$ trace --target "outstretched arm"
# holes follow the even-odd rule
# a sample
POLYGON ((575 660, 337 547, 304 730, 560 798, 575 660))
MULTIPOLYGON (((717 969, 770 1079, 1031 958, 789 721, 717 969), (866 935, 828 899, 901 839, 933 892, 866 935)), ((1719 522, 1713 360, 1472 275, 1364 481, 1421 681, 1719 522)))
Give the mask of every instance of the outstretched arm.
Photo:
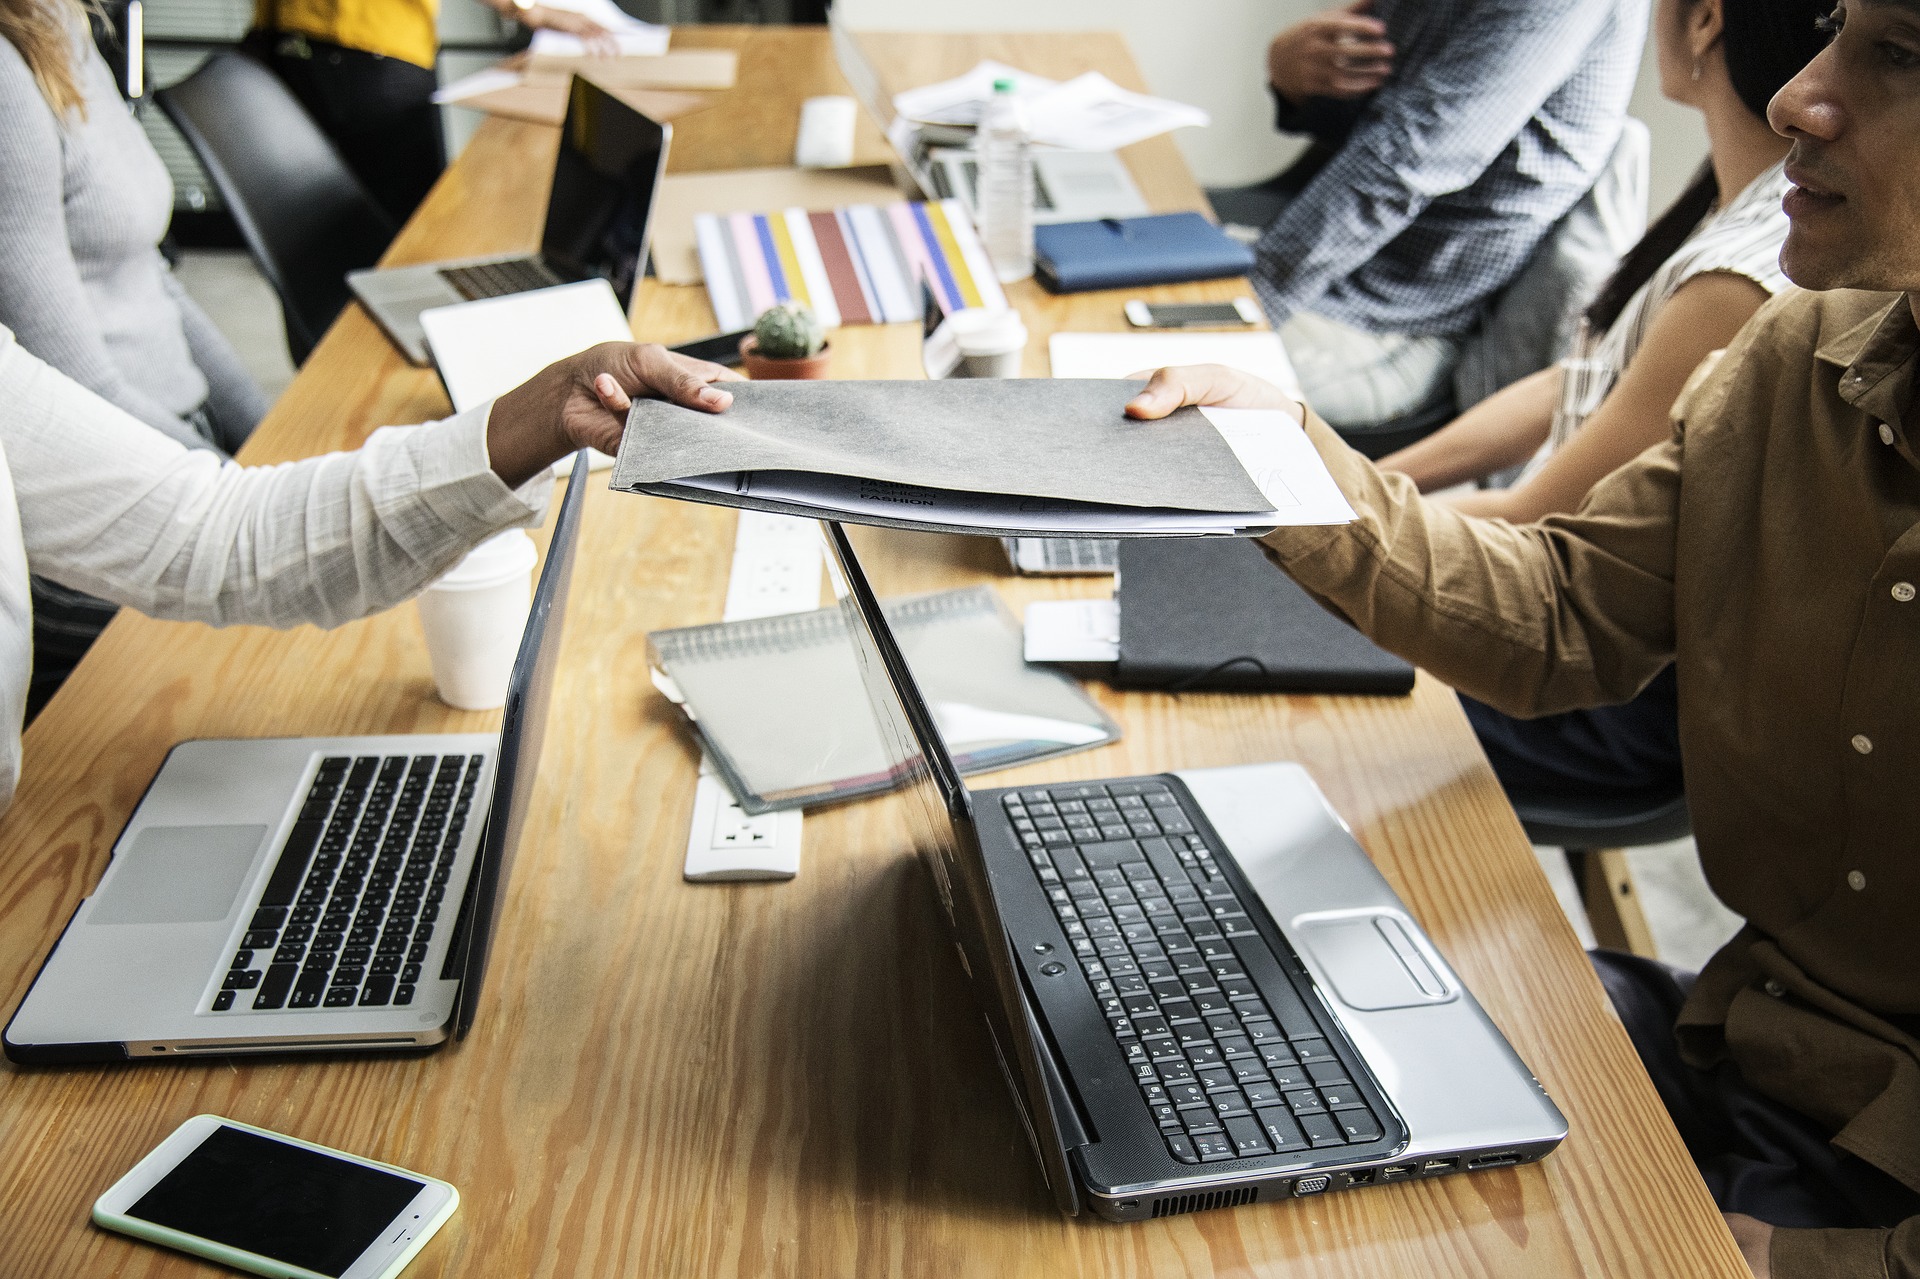
POLYGON ((1269 556, 1296 581, 1386 648, 1432 671, 1444 681, 1509 713, 1526 716, 1629 699, 1672 659, 1674 524, 1679 487, 1680 439, 1648 454, 1604 482, 1577 516, 1521 527, 1468 517, 1442 504, 1422 499, 1405 476, 1384 475, 1312 414, 1260 381, 1219 366, 1161 370, 1127 409, 1131 416, 1157 419, 1183 404, 1289 408, 1303 425, 1359 518, 1345 526, 1278 529, 1261 540, 1269 556))
POLYGON ((378 430, 362 449, 268 467, 243 467, 166 440, 22 350, 0 329, 0 429, 30 569, 72 587, 161 616, 219 624, 336 625, 407 599, 488 534, 537 519, 546 505, 550 463, 586 444, 617 451, 628 397, 660 394, 687 406, 718 412, 731 398, 708 383, 735 377, 729 371, 649 347, 610 343, 552 366, 501 400, 435 424, 378 430))

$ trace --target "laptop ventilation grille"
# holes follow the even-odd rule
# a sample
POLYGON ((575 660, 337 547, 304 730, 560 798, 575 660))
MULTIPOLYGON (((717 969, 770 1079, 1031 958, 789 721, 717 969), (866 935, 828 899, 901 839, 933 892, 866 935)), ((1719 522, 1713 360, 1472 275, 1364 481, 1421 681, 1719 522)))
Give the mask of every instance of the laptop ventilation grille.
POLYGON ((1155 1201, 1150 1216, 1155 1219, 1199 1211, 1238 1206, 1253 1202, 1258 1195, 1258 1187, 1242 1187, 1236 1189, 1215 1191, 1206 1193, 1162 1198, 1155 1201))

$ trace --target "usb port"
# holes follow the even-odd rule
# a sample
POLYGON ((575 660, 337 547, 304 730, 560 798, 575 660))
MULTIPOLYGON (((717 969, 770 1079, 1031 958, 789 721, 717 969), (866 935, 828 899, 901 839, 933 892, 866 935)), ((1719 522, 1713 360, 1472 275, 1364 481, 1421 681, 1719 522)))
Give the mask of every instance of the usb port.
POLYGON ((1373 1169, 1355 1171, 1349 1175, 1348 1186, 1363 1186, 1373 1184, 1377 1175, 1373 1169))
POLYGON ((1421 1169, 1423 1175, 1433 1175, 1452 1172, 1458 1169, 1458 1160, 1454 1158, 1438 1158, 1425 1161, 1421 1169))
POLYGON ((1380 1174, 1383 1181, 1403 1177, 1412 1176, 1417 1170, 1417 1166, 1413 1164, 1398 1164, 1385 1166, 1380 1169, 1380 1174))
POLYGON ((1471 1157, 1467 1165, 1469 1169, 1479 1169, 1503 1166, 1517 1163, 1519 1159, 1519 1152, 1501 1152, 1471 1157))

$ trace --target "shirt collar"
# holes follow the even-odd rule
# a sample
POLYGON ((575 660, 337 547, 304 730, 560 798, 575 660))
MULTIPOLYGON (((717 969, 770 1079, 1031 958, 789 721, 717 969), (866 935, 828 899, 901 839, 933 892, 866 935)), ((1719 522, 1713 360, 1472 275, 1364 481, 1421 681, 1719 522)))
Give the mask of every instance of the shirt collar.
POLYGON ((1843 368, 1838 391, 1843 401, 1904 434, 1909 394, 1913 385, 1916 356, 1920 354, 1920 332, 1907 297, 1902 293, 1857 324, 1822 344, 1817 351, 1818 359, 1843 368))

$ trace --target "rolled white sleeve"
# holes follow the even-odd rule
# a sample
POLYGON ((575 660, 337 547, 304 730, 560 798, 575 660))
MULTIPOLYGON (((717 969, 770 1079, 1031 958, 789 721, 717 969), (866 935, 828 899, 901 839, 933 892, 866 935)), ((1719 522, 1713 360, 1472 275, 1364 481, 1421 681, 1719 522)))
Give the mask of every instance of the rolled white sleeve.
POLYGON ((491 403, 427 426, 382 428, 360 450, 267 467, 246 467, 179 446, 43 364, 0 335, 0 418, 29 569, 53 580, 160 617, 224 624, 336 625, 406 600, 491 533, 539 521, 551 492, 550 472, 512 491, 491 471, 485 444, 491 403))

